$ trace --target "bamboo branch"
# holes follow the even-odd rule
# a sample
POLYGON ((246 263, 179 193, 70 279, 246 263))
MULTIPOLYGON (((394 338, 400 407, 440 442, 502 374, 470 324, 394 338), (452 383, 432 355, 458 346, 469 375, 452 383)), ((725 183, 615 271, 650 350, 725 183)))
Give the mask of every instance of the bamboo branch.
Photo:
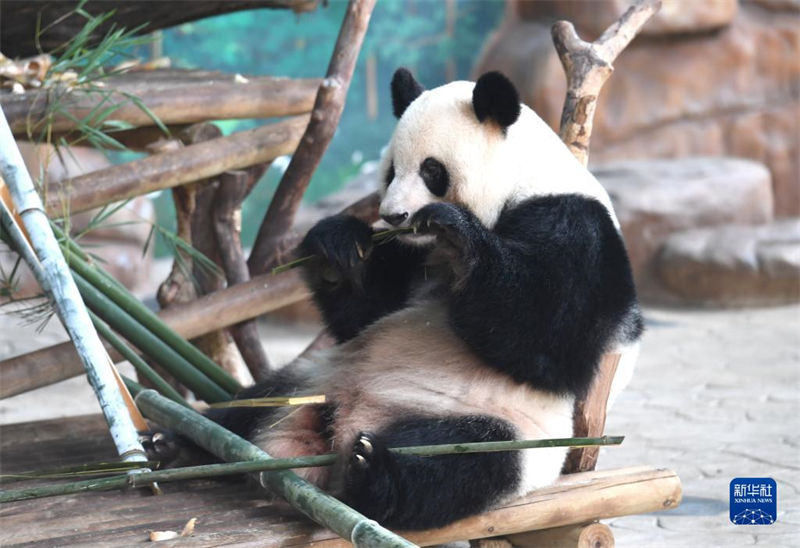
POLYGON ((59 316, 71 338, 86 369, 87 375, 107 422, 118 453, 123 461, 136 461, 147 460, 122 396, 118 388, 109 358, 94 328, 53 233, 42 203, 23 161, 1 107, 0 109, 0 172, 8 186, 15 208, 23 222, 38 260, 29 257, 31 270, 36 275, 41 286, 52 298, 59 316))
POLYGON ((136 96, 153 115, 165 125, 188 124, 212 120, 281 117, 303 114, 311 111, 319 79, 307 79, 297 80, 264 76, 248 78, 246 82, 237 81, 234 76, 220 73, 203 72, 198 75, 186 71, 168 70, 164 71, 137 71, 104 79, 103 92, 63 89, 31 90, 23 94, 0 94, 0 104, 6 112, 12 131, 18 136, 37 135, 46 123, 49 132, 66 133, 76 129, 76 121, 83 120, 92 125, 92 117, 103 110, 117 106, 110 118, 138 127, 152 126, 154 122, 150 114, 131 100, 128 95, 136 96), (54 115, 49 114, 56 102, 58 107, 54 115))
POLYGON ((309 116, 298 116, 276 123, 212 140, 96 171, 60 182, 57 188, 50 188, 46 198, 47 210, 50 215, 56 217, 87 210, 114 202, 210 177, 224 172, 274 160, 276 157, 294 152, 309 116))
POLYGON ((275 242, 290 229, 296 212, 314 171, 334 134, 343 108, 355 65, 368 24, 375 0, 350 0, 325 78, 319 88, 309 124, 278 187, 260 227, 248 261, 249 270, 253 274, 266 272, 276 261, 275 242))
POLYGON ((559 21, 552 26, 552 39, 567 76, 567 94, 562 112, 560 136, 580 162, 585 166, 588 162, 588 153, 596 102, 602 87, 613 71, 613 63, 619 54, 635 36, 641 28, 660 8, 662 0, 639 0, 632 6, 594 42, 590 43, 580 40, 571 22, 559 21))

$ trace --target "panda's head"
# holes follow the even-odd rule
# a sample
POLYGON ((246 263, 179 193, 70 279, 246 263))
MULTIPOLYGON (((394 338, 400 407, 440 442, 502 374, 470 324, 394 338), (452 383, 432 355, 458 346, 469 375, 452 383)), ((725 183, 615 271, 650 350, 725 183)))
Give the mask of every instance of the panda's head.
POLYGON ((456 203, 470 210, 489 228, 493 227, 504 206, 535 194, 552 192, 552 182, 569 176, 571 170, 582 169, 556 135, 533 111, 521 104, 516 89, 506 77, 497 72, 488 72, 475 82, 457 81, 426 91, 405 68, 396 70, 391 84, 392 104, 398 123, 383 158, 380 171, 382 198, 379 211, 383 226, 405 226, 417 210, 430 203, 442 201, 456 203))

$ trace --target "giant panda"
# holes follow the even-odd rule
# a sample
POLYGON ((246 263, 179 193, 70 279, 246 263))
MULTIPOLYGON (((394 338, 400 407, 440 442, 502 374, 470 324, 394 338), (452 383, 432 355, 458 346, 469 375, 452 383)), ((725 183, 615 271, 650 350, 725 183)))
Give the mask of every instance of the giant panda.
POLYGON ((319 221, 304 238, 299 253, 317 258, 304 266, 304 274, 336 347, 293 362, 265 381, 243 391, 239 398, 325 394, 329 403, 292 409, 236 408, 210 411, 207 415, 278 458, 338 451, 340 458, 334 467, 297 470, 299 474, 386 526, 404 529, 439 527, 556 480, 568 449, 560 448, 430 457, 394 454, 387 449, 395 446, 571 437, 574 400, 586 392, 604 351, 623 352, 615 393, 629 377, 642 327, 630 266, 609 197, 594 177, 582 167, 556 135, 533 111, 521 104, 515 87, 500 73, 490 71, 475 82, 458 81, 425 91, 408 70, 398 69, 391 83, 392 106, 398 121, 381 163, 380 225, 371 226, 353 217, 335 216, 319 221), (379 245, 372 241, 376 230, 409 226, 412 230, 379 245))

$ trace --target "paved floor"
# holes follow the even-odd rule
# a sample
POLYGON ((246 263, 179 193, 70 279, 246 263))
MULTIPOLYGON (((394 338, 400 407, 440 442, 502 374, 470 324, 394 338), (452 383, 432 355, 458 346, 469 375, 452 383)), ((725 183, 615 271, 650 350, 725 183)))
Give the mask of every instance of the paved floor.
MULTIPOLYGON (((648 328, 638 368, 630 387, 620 397, 607 423, 607 433, 627 435, 624 445, 602 451, 599 468, 646 464, 664 466, 677 470, 684 484, 684 503, 673 512, 620 518, 610 522, 620 547, 743 546, 800 547, 800 339, 800 306, 753 310, 701 311, 646 309, 648 328), (734 477, 771 477, 776 480, 779 510, 776 524, 766 526, 735 526, 728 520, 728 485, 734 477)), ((0 401, 0 423, 86 413, 98 409, 83 379, 75 379, 41 390, 0 401)), ((62 339, 55 322, 40 334, 19 327, 6 316, 0 316, 0 359, 62 339)), ((315 331, 313 327, 293 329, 263 326, 267 347, 277 353, 275 361, 286 360, 304 346, 315 331)))

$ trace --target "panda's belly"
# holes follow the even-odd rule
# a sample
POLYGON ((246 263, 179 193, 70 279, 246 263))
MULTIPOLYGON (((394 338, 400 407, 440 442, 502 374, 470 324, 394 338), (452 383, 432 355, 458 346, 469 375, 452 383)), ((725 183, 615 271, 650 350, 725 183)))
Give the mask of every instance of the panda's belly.
MULTIPOLYGON (((544 392, 515 382, 509 377, 486 366, 450 329, 444 309, 433 302, 405 309, 382 319, 353 341, 336 349, 326 360, 327 372, 317 377, 320 386, 337 406, 334 428, 334 447, 348 447, 359 431, 375 431, 399 418, 411 415, 424 416, 489 415, 503 419, 514 425, 520 439, 568 437, 572 435, 573 399, 544 392)), ((523 477, 519 492, 552 482, 558 474, 566 452, 563 448, 523 450, 523 477)))

